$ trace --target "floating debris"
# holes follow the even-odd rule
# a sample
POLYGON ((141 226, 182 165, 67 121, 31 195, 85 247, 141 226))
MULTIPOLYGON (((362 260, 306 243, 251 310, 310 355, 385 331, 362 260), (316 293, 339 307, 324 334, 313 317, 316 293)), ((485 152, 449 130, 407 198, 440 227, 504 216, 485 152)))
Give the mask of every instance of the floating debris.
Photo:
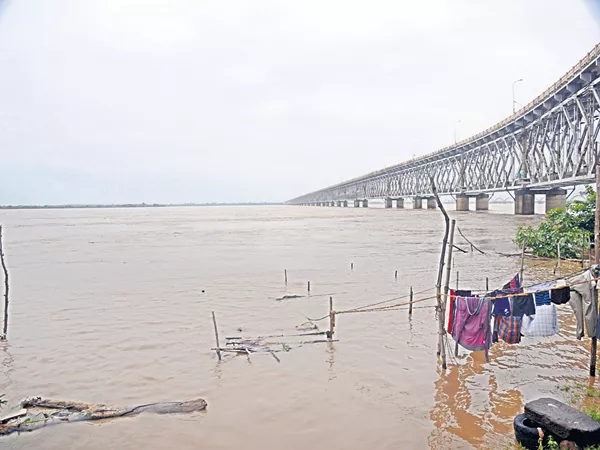
POLYGON ((39 397, 25 399, 21 403, 22 410, 0 419, 0 436, 8 435, 13 433, 34 431, 40 428, 52 425, 71 422, 90 421, 137 415, 141 413, 148 412, 159 414, 188 413, 205 410, 207 406, 206 400, 200 398, 189 401, 156 403, 125 407, 117 407, 98 404, 92 404, 44 399, 39 397))
POLYGON ((284 295, 283 297, 277 298, 276 297, 276 301, 280 301, 293 299, 305 297, 301 295, 284 295))

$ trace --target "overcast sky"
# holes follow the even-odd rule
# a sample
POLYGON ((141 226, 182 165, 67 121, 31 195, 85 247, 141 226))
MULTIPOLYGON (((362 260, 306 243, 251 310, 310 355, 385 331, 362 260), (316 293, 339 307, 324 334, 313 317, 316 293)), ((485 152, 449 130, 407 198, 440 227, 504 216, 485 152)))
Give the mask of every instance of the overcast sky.
POLYGON ((524 78, 516 87, 516 99, 524 104, 546 89, 600 41, 599 12, 582 0, 389 0, 205 1, 197 0, 0 0, 0 204, 246 201, 281 201, 444 147, 454 141, 455 125, 459 140, 486 128, 511 113, 512 81, 524 78))

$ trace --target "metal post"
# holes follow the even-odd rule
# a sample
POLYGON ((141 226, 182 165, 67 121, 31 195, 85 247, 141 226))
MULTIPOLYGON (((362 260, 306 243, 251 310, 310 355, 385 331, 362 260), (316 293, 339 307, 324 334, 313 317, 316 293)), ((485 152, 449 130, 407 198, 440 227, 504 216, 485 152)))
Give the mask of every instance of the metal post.
MULTIPOLYGON (((595 264, 599 264, 600 260, 600 194, 600 163, 596 167, 596 200, 595 223, 595 264)), ((596 374, 597 346, 597 338, 592 336, 591 351, 590 366, 589 375, 594 378, 596 374)))

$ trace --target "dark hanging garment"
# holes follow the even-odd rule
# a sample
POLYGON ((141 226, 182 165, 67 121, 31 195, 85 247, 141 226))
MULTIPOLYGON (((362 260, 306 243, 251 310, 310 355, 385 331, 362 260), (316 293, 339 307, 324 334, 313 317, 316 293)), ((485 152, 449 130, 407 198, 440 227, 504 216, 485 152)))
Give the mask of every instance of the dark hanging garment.
POLYGON ((520 295, 512 296, 512 315, 517 317, 521 317, 524 315, 530 316, 535 315, 535 303, 534 298, 532 294, 524 294, 520 295))
POLYGON ((511 314, 510 302, 508 297, 498 297, 493 300, 493 309, 492 316, 510 316, 511 314))
POLYGON ((561 288, 555 289, 550 290, 550 301, 555 304, 565 304, 569 302, 570 298, 570 288, 567 286, 561 288))

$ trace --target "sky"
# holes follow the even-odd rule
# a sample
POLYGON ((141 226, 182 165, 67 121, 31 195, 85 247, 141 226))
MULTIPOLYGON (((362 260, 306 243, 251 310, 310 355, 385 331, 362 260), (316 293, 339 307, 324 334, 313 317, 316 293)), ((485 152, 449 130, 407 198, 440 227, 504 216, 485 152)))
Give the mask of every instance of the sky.
POLYGON ((512 81, 523 78, 515 87, 516 100, 523 105, 545 90, 600 41, 600 6, 587 0, 413 0, 301 0, 231 0, 227 1, 179 0, 0 0, 0 204, 247 202, 283 201, 444 147, 487 128, 512 113, 512 81))

